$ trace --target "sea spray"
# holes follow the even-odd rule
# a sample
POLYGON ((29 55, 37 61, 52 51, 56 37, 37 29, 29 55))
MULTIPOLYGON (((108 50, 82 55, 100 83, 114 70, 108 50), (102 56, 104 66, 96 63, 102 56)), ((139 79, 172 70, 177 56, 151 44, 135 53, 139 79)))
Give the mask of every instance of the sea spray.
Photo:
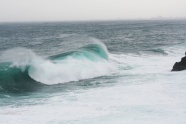
POLYGON ((29 75, 34 79, 39 82, 41 82, 49 85, 68 82, 73 81, 77 81, 79 80, 92 78, 111 74, 116 70, 114 63, 110 62, 108 59, 108 52, 103 44, 92 44, 85 46, 77 50, 51 57, 53 59, 40 62, 40 64, 35 63, 33 67, 32 65, 29 70, 29 75))

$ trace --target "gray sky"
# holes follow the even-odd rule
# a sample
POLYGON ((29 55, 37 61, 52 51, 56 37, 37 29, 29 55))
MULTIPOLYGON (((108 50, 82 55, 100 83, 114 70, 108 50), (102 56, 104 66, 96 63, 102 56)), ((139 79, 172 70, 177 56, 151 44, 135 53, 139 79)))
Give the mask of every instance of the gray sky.
POLYGON ((186 18, 186 0, 0 0, 0 22, 13 21, 57 21, 80 20, 108 20, 113 19, 111 20, 120 19, 143 19, 162 16, 168 18, 186 18))

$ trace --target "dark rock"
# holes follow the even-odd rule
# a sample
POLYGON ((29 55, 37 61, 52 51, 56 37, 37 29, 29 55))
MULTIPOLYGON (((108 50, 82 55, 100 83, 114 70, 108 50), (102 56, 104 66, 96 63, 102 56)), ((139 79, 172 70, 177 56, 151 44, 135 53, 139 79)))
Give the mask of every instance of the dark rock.
POLYGON ((186 70, 186 56, 182 58, 180 62, 176 62, 173 67, 172 71, 179 71, 186 70))

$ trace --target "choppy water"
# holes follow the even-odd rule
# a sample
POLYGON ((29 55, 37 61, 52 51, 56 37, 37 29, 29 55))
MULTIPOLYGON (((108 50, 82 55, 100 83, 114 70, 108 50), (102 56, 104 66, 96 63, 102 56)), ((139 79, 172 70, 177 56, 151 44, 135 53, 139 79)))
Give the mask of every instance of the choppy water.
POLYGON ((0 123, 10 123, 14 124, 27 123, 52 123, 69 124, 86 123, 139 124, 182 124, 186 123, 186 79, 185 77, 186 71, 178 72, 171 72, 173 64, 184 56, 186 41, 186 21, 110 21, 106 22, 78 22, 22 23, 0 23, 0 123))

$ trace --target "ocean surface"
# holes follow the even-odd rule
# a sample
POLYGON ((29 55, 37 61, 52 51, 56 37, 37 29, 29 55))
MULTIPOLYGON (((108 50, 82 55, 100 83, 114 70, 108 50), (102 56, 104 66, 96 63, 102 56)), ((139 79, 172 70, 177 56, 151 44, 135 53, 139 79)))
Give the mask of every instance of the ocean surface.
POLYGON ((186 71, 175 72, 171 72, 172 66, 185 55, 186 37, 186 21, 176 20, 173 21, 166 20, 162 21, 114 21, 80 22, 40 22, 18 23, 0 23, 0 124, 186 124, 186 71))

